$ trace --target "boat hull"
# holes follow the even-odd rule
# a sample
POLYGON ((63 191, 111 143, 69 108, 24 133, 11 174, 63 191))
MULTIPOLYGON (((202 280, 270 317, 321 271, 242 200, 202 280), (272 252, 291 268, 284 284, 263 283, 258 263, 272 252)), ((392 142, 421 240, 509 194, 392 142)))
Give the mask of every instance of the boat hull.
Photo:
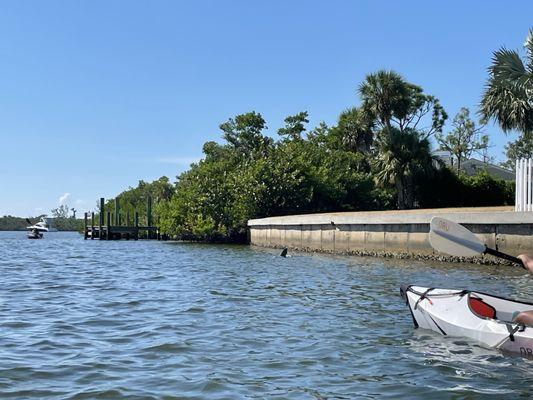
POLYGON ((431 330, 447 336, 470 338, 489 348, 499 349, 506 352, 515 353, 527 358, 533 359, 533 327, 526 326, 512 322, 513 313, 533 310, 533 304, 503 298, 478 292, 430 288, 415 286, 403 286, 401 290, 402 296, 409 307, 415 327, 431 330), (488 317, 476 312, 473 306, 473 301, 482 301, 486 306, 488 310, 493 309, 495 313, 493 317, 488 317))

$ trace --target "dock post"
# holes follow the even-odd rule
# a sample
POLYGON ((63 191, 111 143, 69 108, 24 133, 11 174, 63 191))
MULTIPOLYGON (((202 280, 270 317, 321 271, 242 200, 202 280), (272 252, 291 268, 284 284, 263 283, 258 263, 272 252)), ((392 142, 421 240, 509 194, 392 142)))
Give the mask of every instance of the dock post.
POLYGON ((87 212, 85 212, 84 215, 84 240, 87 240, 88 236, 87 216, 87 212))
POLYGON ((114 216, 115 226, 119 226, 120 225, 119 221, 120 217, 119 215, 120 207, 118 195, 115 199, 115 208, 114 212, 115 212, 114 216))
MULTIPOLYGON (((152 226, 152 201, 151 196, 148 196, 147 201, 147 227, 151 228, 152 226)), ((147 238, 150 239, 152 238, 152 233, 150 229, 147 232, 147 238)))
POLYGON ((139 227, 138 229, 139 221, 139 216, 138 211, 135 211, 134 216, 134 224, 135 228, 134 239, 137 240, 138 240, 139 234, 139 227))
POLYGON ((111 239, 111 222, 112 224, 111 218, 111 214, 108 210, 107 212, 107 226, 106 239, 109 240, 111 239))
POLYGON ((94 238, 95 232, 95 227, 94 212, 91 212, 91 240, 95 239, 94 238))
POLYGON ((100 202, 99 219, 99 240, 102 240, 103 238, 103 234, 104 216, 105 200, 104 198, 100 198, 100 202))

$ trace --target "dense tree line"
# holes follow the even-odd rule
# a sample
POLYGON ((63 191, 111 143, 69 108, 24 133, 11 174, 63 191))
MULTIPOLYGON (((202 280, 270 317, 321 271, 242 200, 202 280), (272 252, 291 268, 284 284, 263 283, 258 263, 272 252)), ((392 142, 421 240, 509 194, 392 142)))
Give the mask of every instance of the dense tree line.
MULTIPOLYGON (((7 214, 7 216, 0 217, 0 231, 19 231, 26 230, 26 227, 29 225, 25 218, 11 216, 7 214)), ((83 220, 74 218, 72 216, 66 217, 60 216, 54 218, 54 227, 61 231, 81 231, 83 228, 83 220)), ((41 216, 29 218, 33 223, 40 222, 41 216)))
POLYGON ((28 224, 25 218, 17 217, 9 215, 4 215, 6 216, 0 217, 0 231, 14 231, 25 230, 28 224))
POLYGON ((323 123, 308 131, 308 116, 305 111, 287 117, 275 140, 265 134, 266 122, 258 112, 237 115, 220 125, 224 142, 208 142, 203 147, 204 158, 178 177, 172 196, 157 206, 162 231, 183 239, 218 241, 239 241, 245 238, 248 219, 270 216, 313 212, 398 209, 433 207, 512 204, 512 185, 494 179, 484 172, 472 178, 451 171, 432 154, 429 139, 432 135, 441 133, 447 115, 437 99, 392 71, 380 71, 368 76, 358 89, 362 105, 343 111, 333 127, 323 123))

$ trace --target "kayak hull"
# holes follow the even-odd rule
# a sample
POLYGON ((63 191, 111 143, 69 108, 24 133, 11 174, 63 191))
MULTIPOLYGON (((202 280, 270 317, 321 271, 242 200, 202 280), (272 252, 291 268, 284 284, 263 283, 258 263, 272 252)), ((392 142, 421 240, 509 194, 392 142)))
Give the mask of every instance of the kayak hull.
POLYGON ((446 336, 471 338, 486 347, 518 354, 524 357, 533 359, 533 327, 523 325, 512 322, 514 312, 533 311, 533 303, 527 303, 473 291, 430 288, 415 286, 402 286, 401 293, 410 310, 415 327, 431 330, 446 336))

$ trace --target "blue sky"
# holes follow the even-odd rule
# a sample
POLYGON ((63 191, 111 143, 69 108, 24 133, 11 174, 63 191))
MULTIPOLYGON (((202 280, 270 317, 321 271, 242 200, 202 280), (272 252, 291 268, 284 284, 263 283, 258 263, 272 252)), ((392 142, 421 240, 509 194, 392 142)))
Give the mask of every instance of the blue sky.
MULTIPOLYGON (((61 199, 81 211, 92 209, 100 196, 111 197, 140 180, 153 180, 164 174, 172 178, 201 156, 203 142, 220 139, 219 124, 231 116, 253 110, 262 113, 268 124, 268 134, 275 135, 285 116, 307 109, 313 126, 323 120, 331 125, 343 109, 358 104, 356 88, 367 74, 383 68, 394 70, 439 98, 452 119, 462 105, 476 111, 493 51, 502 46, 520 49, 533 22, 533 1, 504 2, 500 1, 228 1, 64 1, 3 1, 0 20, 0 215, 36 215, 56 207, 61 199)), ((507 137, 491 124, 486 129, 493 143, 492 154, 501 161, 507 137)))

